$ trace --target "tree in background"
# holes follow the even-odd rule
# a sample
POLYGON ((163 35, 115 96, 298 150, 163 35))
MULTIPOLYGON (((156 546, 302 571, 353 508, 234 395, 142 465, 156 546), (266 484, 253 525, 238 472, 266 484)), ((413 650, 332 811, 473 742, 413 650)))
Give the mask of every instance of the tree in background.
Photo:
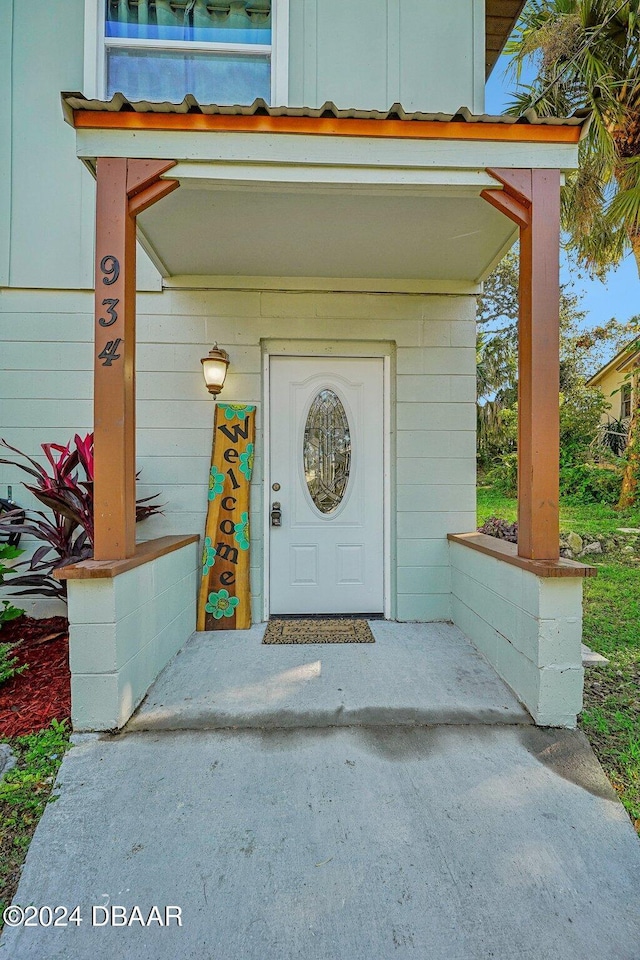
POLYGON ((517 420, 514 424, 514 410, 517 416, 517 371, 518 267, 517 248, 508 253, 485 282, 483 293, 478 302, 477 320, 478 324, 477 347, 477 434, 479 466, 484 469, 497 462, 504 463, 515 479, 515 456, 517 448, 517 420))
MULTIPOLYGON (((596 367, 600 365, 606 352, 629 338, 629 326, 612 319, 605 325, 584 329, 586 314, 580 307, 579 299, 567 284, 562 284, 560 298, 560 413, 561 481, 563 492, 589 500, 617 500, 620 486, 619 472, 605 471, 590 463, 594 458, 592 446, 597 435, 601 414, 607 403, 598 389, 586 387, 586 381, 596 367)), ((491 472, 510 493, 515 490, 517 437, 517 381, 518 253, 516 248, 508 253, 485 283, 478 305, 477 383, 478 401, 478 456, 480 469, 491 472)))
MULTIPOLYGON (((580 169, 567 179, 562 198, 563 226, 578 260, 602 277, 610 266, 618 264, 627 251, 633 252, 640 275, 640 0, 529 0, 505 52, 514 58, 518 78, 524 61, 533 56, 539 72, 534 82, 518 90, 508 112, 518 115, 533 107, 540 116, 568 116, 577 109, 587 108, 593 117, 587 134, 580 144, 580 169)), ((627 456, 620 506, 631 506, 636 500, 640 470, 640 443, 637 403, 631 418, 627 456)))

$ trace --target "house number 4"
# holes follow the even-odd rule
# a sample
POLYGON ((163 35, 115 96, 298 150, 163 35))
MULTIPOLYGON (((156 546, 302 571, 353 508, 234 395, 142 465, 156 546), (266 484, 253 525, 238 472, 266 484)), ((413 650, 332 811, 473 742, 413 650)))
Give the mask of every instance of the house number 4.
POLYGON ((103 360, 102 366, 111 366, 113 361, 120 359, 120 355, 117 351, 122 341, 120 337, 116 339, 108 342, 100 354, 98 354, 98 358, 103 360))

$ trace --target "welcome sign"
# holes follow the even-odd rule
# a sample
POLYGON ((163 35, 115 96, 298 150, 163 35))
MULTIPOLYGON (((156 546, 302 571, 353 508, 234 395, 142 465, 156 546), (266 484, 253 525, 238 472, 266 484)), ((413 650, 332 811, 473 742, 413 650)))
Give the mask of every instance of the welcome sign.
POLYGON ((251 625, 250 590, 250 552, 249 495, 254 456, 255 428, 255 406, 218 403, 215 410, 212 458, 209 479, 208 506, 202 564, 202 576, 199 596, 197 630, 248 629, 251 625))

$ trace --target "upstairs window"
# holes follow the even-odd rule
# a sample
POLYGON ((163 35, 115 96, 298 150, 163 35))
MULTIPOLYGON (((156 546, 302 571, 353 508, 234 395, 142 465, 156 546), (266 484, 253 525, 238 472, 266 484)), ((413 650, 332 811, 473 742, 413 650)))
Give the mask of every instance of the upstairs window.
POLYGON ((202 103, 249 104, 259 97, 272 104, 286 104, 286 63, 288 59, 287 0, 102 0, 98 26, 102 34, 102 51, 97 58, 95 87, 97 95, 109 98, 118 91, 133 101, 140 100, 180 102, 188 92, 202 103), (276 69, 276 46, 280 48, 281 70, 276 69), (279 20, 276 26, 276 6, 279 20))
POLYGON ((621 419, 623 419, 631 417, 632 397, 632 388, 630 383, 623 383, 621 390, 621 419))

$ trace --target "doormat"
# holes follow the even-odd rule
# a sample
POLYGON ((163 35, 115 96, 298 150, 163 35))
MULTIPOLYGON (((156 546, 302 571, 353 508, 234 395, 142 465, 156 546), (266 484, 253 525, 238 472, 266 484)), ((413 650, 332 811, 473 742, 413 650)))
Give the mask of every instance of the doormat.
POLYGON ((374 643, 375 639, 366 620, 360 619, 271 619, 268 623, 262 642, 266 644, 305 644, 328 643, 374 643))

